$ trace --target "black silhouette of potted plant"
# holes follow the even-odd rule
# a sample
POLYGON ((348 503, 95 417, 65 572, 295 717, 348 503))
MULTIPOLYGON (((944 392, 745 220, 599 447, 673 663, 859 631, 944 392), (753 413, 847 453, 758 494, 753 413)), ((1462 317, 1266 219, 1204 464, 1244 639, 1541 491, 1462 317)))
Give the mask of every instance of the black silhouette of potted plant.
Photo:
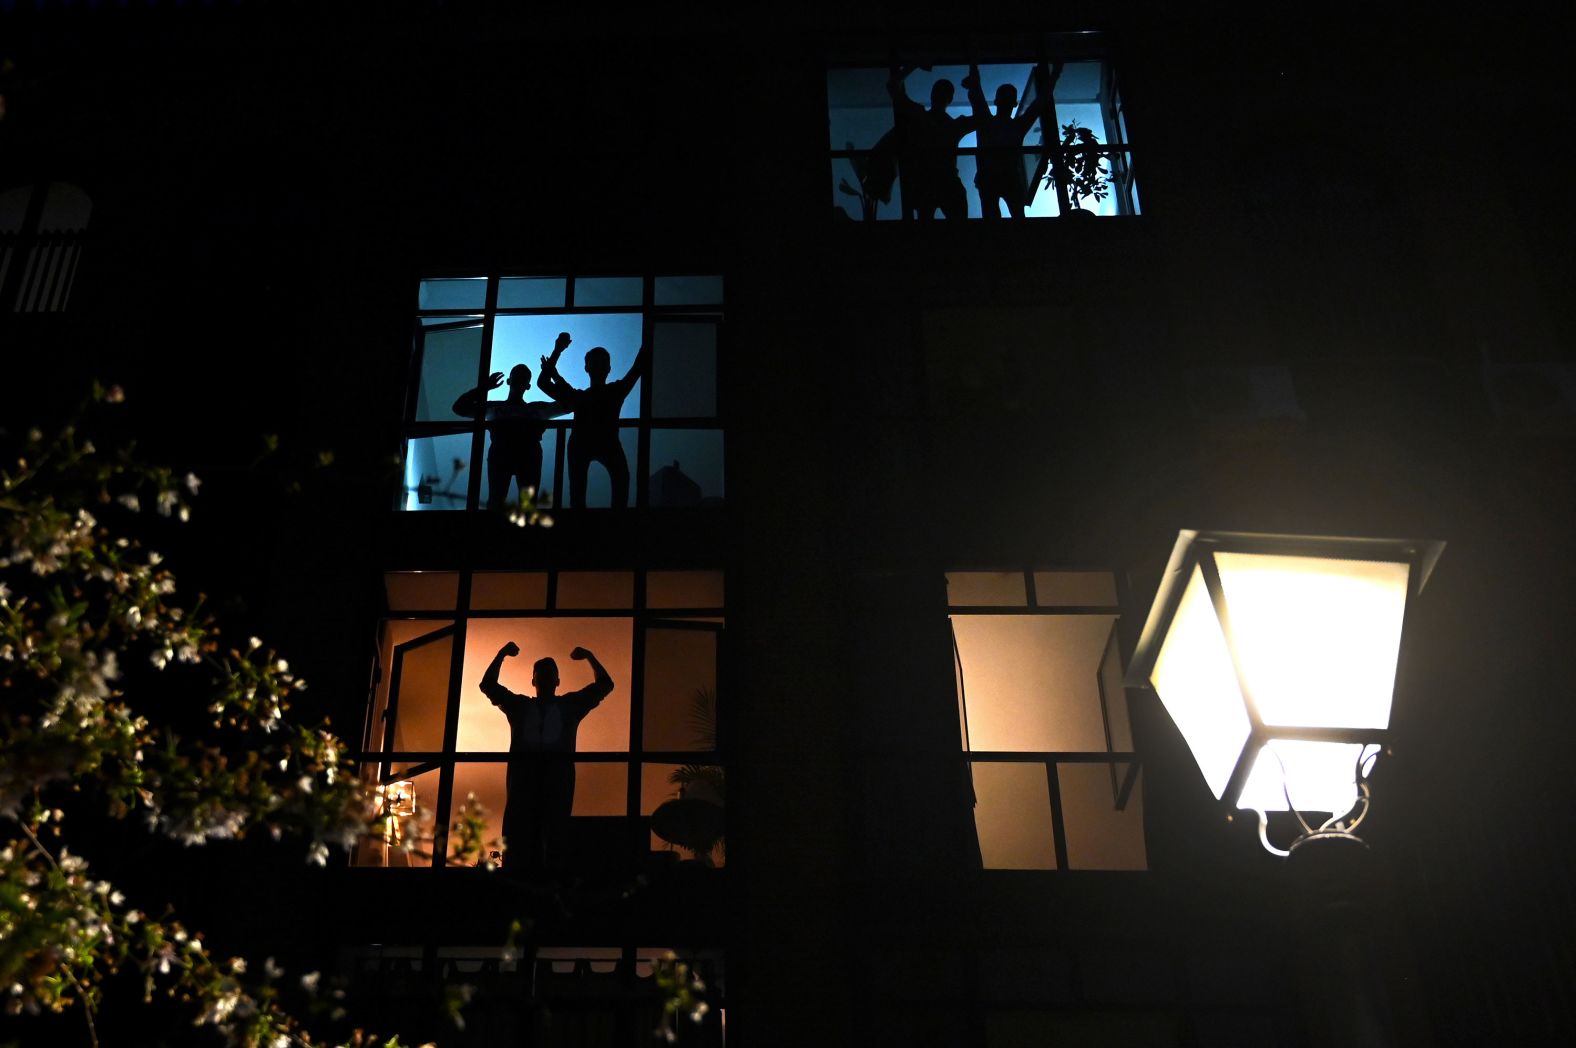
MULTIPOLYGON (((862 155, 848 157, 858 183, 857 187, 844 177, 839 180, 838 188, 840 192, 859 200, 862 220, 875 221, 878 204, 889 202, 897 174, 895 158, 895 136, 889 132, 878 141, 873 149, 862 155)), ((851 152, 855 150, 854 142, 846 142, 846 148, 851 152)))
POLYGON ((1093 198, 1097 208, 1110 193, 1111 171, 1108 162, 1112 152, 1095 148, 1102 144, 1092 130, 1072 122, 1062 126, 1060 160, 1051 164, 1043 178, 1043 184, 1048 188, 1061 182, 1065 200, 1072 209, 1071 214, 1088 215, 1094 212, 1082 207, 1082 201, 1093 198))

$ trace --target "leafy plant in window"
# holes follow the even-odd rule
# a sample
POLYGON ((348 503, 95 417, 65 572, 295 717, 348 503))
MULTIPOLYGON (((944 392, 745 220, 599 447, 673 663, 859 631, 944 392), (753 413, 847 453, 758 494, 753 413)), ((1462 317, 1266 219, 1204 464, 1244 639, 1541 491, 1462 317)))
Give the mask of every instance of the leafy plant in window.
MULTIPOLYGON (((1107 164, 1110 153, 1093 148, 1102 144, 1092 130, 1072 122, 1062 126, 1063 161, 1060 168, 1066 171, 1065 189, 1069 200, 1076 210, 1083 211, 1080 201, 1092 198, 1097 206, 1109 196, 1111 171, 1107 164), (1080 148, 1080 152, 1068 152, 1074 148, 1080 148)), ((1043 177, 1043 183, 1048 189, 1057 182, 1058 165, 1053 164, 1043 177)))
MULTIPOLYGON (((896 138, 889 131, 868 154, 849 157, 849 161, 854 170, 858 186, 851 185, 846 177, 839 180, 839 191, 859 200, 863 221, 876 220, 878 203, 888 203, 897 175, 895 148, 896 138)), ((845 147, 851 152, 856 148, 850 140, 845 147)))
MULTIPOLYGON (((669 776, 669 783, 679 787, 678 799, 692 805, 706 805, 716 808, 715 812, 700 807, 688 818, 680 820, 684 832, 669 831, 665 839, 690 851, 704 863, 709 863, 709 854, 715 846, 725 846, 721 816, 726 794, 724 769, 720 766, 690 763, 675 769, 669 776)), ((712 689, 700 688, 693 693, 687 718, 697 749, 714 752, 716 746, 716 698, 712 689)), ((663 837, 663 830, 657 829, 658 835, 663 837)))

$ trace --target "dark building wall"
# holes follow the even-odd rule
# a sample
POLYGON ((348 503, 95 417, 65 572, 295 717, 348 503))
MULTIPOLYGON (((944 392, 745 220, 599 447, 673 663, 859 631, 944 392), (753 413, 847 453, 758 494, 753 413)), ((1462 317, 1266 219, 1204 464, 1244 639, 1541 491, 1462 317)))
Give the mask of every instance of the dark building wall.
MULTIPOLYGON (((1439 537, 1451 544, 1419 610, 1371 838, 1389 867, 1396 903, 1382 948, 1405 977, 1396 1004, 1416 1043, 1471 1043, 1490 1030, 1534 1042, 1571 1025, 1567 846, 1550 832, 1570 798, 1560 764, 1572 706, 1558 657, 1571 617, 1572 409, 1506 401, 1491 385, 1501 362, 1571 362, 1563 196, 1550 166, 1464 145, 1481 131, 1534 140, 1569 116, 1569 93, 1555 78, 1539 22, 1253 21, 1183 17, 1107 24, 1129 102, 1143 217, 1090 223, 836 225, 826 218, 824 58, 904 42, 883 24, 791 17, 771 35, 729 23, 495 19, 433 8, 379 21, 239 5, 234 9, 5 14, 20 76, 1 126, 0 186, 57 178, 86 187, 96 208, 77 288, 64 316, 7 316, 0 330, 15 372, 0 396, 8 420, 69 402, 92 375, 126 384, 143 441, 208 478, 213 524, 198 532, 190 573, 202 587, 248 595, 247 615, 300 656, 343 729, 359 724, 379 571, 392 565, 613 565, 721 563, 729 572, 732 678, 730 871, 702 923, 729 948, 733 1030, 746 1043, 1013 1042, 1051 1013, 1062 1032, 1147 1045, 1300 1042, 1286 955, 1296 900, 1246 828, 1218 820, 1159 704, 1134 696, 1153 870, 1135 875, 983 874, 970 868, 939 572, 952 566, 1101 565, 1123 575, 1128 651, 1177 527, 1439 537), (728 508, 721 520, 601 519, 524 536, 497 522, 390 519, 414 279, 488 268, 724 271, 728 281, 728 508), (1256 367, 1289 377, 1298 411, 1274 418, 1239 409, 1256 367), (1239 983, 1228 957, 1270 938, 1270 960, 1239 983), (254 465, 262 433, 280 434, 281 454, 254 465)), ((480 939, 495 900, 455 895, 433 911, 480 939)), ((964 17, 912 20, 904 31, 942 40, 968 34, 964 17)), ((361 887, 347 872, 310 888, 353 903, 361 887)), ((658 913, 651 934, 686 932, 658 913)))

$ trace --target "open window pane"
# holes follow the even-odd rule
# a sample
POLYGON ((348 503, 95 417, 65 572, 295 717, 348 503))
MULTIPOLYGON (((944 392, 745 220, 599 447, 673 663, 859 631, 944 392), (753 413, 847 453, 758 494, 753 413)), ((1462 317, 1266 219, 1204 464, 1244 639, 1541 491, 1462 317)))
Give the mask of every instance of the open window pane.
POLYGON ((697 625, 682 627, 648 626, 645 635, 643 742, 647 751, 710 751, 716 748, 718 699, 717 682, 718 630, 697 625))
POLYGON ((1052 870, 1057 869, 1052 815, 1046 767, 1038 763, 974 762, 970 764, 975 798, 974 814, 983 863, 986 869, 1052 870))
POLYGON ((655 418, 709 418, 716 415, 717 351, 717 325, 710 323, 661 322, 655 325, 652 382, 652 411, 655 418))
POLYGON ((630 701, 633 624, 629 618, 565 617, 561 618, 473 618, 468 622, 457 741, 458 752, 509 752, 513 730, 525 732, 525 744, 545 748, 557 747, 584 752, 620 752, 630 749, 630 701), (613 691, 593 708, 563 708, 556 717, 521 712, 512 728, 508 714, 479 690, 483 674, 508 642, 518 645, 519 655, 503 659, 498 682, 522 704, 537 703, 537 690, 532 683, 535 662, 546 657, 555 660, 560 682, 557 694, 565 697, 591 684, 594 676, 588 663, 569 657, 575 647, 583 647, 595 654, 613 679, 613 691))
POLYGON ((435 752, 443 749, 453 644, 452 628, 394 646, 390 672, 389 722, 386 737, 389 750, 395 752, 435 752))
POLYGON ((423 332, 421 366, 415 417, 417 421, 457 421, 464 417, 453 410, 456 401, 462 394, 476 387, 482 352, 482 326, 423 332))
POLYGON ((680 430, 660 429, 651 432, 651 460, 653 471, 650 480, 650 501, 652 506, 684 506, 718 504, 722 502, 724 493, 723 470, 723 434, 717 430, 680 430))
POLYGON ((406 450, 401 508, 408 511, 455 510, 466 508, 472 443, 472 433, 458 433, 427 437, 415 437, 406 441, 406 450))
POLYGON ((367 749, 384 750, 388 741, 388 728, 392 721, 392 714, 389 707, 392 681, 392 671, 396 649, 453 625, 449 620, 390 620, 383 623, 380 630, 375 681, 364 738, 367 749))
POLYGON ((961 673, 970 749, 977 751, 1105 752, 1106 742, 1098 679, 1114 615, 1029 616, 1003 615, 954 615, 952 621, 961 673))

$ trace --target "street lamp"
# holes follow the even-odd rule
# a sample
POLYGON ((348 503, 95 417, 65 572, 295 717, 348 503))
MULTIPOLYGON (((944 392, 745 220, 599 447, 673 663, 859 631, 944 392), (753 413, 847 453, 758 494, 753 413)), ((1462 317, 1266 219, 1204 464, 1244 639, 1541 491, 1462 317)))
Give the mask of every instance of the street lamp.
POLYGON ((1314 838, 1346 837, 1367 812, 1367 773, 1387 741, 1402 631, 1411 598, 1420 592, 1443 548, 1442 542, 1297 536, 1183 530, 1179 536, 1131 664, 1127 686, 1154 688, 1182 735, 1215 797, 1230 808, 1258 811, 1261 842, 1276 855, 1290 854, 1268 842, 1266 812, 1295 812, 1304 832, 1292 847, 1314 838), (1328 819, 1315 827, 1302 813, 1328 813, 1328 819))

